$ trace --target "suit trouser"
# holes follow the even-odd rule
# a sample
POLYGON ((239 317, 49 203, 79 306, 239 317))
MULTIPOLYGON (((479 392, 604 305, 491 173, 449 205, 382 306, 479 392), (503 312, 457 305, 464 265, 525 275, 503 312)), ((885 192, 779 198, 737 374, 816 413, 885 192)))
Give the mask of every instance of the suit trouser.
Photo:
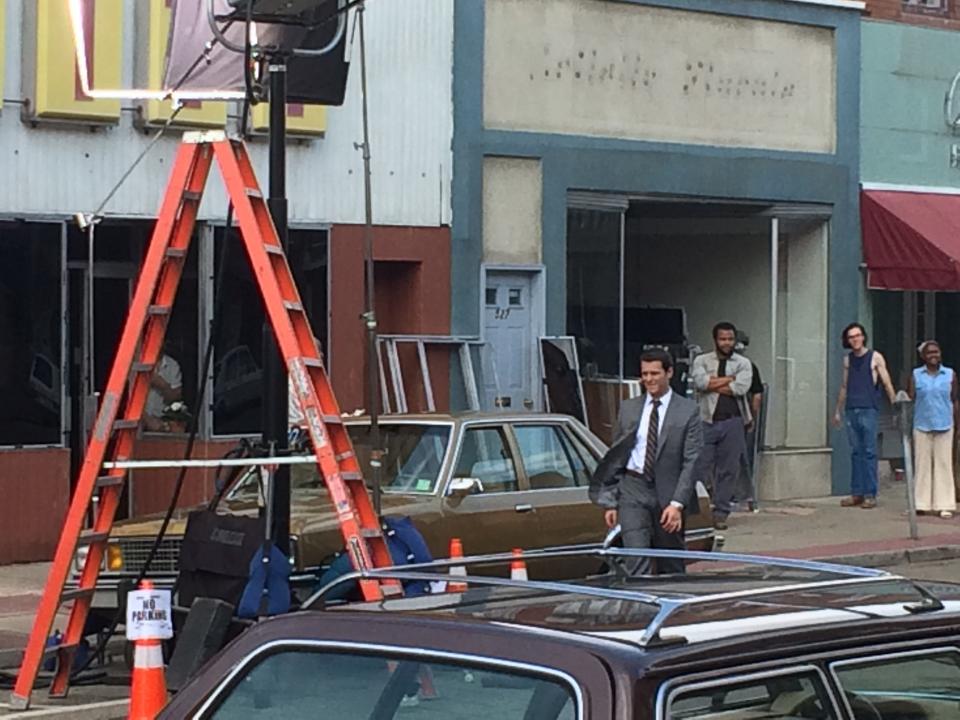
POLYGON ((915 486, 916 509, 923 511, 956 511, 956 500, 953 469, 953 443, 954 431, 952 429, 944 432, 928 432, 913 430, 914 443, 915 486))
POLYGON ((740 461, 745 449, 745 430, 742 418, 736 417, 716 422, 704 424, 704 445, 699 460, 700 465, 697 477, 701 478, 709 486, 712 478, 712 496, 716 515, 725 517, 731 512, 731 502, 737 477, 740 471, 740 461))
MULTIPOLYGON (((620 481, 620 495, 618 511, 624 547, 629 548, 685 549, 683 525, 677 533, 668 533, 661 527, 660 520, 662 510, 653 484, 642 479, 627 475, 620 481)), ((683 559, 665 558, 657 558, 655 564, 659 574, 676 574, 685 572, 685 565, 683 559)), ((651 558, 639 558, 628 564, 634 574, 651 574, 654 564, 651 558)))

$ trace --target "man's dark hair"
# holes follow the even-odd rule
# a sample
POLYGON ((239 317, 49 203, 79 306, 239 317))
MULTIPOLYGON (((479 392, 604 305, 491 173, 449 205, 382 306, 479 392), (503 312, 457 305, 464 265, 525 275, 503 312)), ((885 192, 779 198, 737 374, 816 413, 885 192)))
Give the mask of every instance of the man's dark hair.
POLYGON ((713 327, 712 334, 713 339, 716 340, 720 331, 730 331, 736 334, 737 330, 734 324, 729 322, 719 322, 713 327))
POLYGON ((859 329, 863 335, 864 339, 864 344, 866 345, 868 338, 867 332, 864 326, 858 322, 853 322, 846 326, 842 332, 841 338, 842 342, 842 347, 845 349, 850 349, 851 347, 847 338, 849 331, 855 329, 859 329))
POLYGON ((664 371, 670 370, 673 366, 673 359, 668 351, 660 349, 652 349, 643 352, 640 359, 640 363, 649 362, 660 362, 664 371))

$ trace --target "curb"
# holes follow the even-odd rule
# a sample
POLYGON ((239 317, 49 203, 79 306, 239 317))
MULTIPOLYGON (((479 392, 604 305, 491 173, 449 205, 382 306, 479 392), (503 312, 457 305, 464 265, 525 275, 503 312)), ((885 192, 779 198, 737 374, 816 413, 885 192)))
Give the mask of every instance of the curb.
POLYGON ((129 704, 129 700, 123 699, 88 704, 57 707, 39 706, 27 711, 9 711, 7 705, 0 705, 0 715, 4 720, 20 719, 25 720, 37 718, 44 720, 122 720, 127 717, 129 704))
POLYGON ((916 563, 936 562, 960 558, 960 544, 907 548, 847 555, 838 555, 812 558, 819 561, 873 568, 916 563))

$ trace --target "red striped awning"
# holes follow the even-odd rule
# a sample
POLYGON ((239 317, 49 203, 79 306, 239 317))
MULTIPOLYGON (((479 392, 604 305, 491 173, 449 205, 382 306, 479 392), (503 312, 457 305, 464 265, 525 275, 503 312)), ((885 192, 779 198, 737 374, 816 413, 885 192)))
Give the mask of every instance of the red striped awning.
POLYGON ((924 291, 960 291, 960 195, 894 191, 866 190, 861 193, 861 218, 864 260, 866 265, 868 286, 872 289, 924 291))

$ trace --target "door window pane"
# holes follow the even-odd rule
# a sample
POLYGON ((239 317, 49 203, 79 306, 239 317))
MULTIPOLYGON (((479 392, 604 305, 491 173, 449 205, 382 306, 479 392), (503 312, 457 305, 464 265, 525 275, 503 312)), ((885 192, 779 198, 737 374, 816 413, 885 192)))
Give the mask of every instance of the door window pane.
POLYGON ((1 223, 0 228, 0 318, 0 411, 0 445, 41 444, 59 444, 61 440, 61 390, 63 384, 61 354, 62 331, 61 310, 61 224, 1 223))
POLYGON ((465 431, 460 455, 454 475, 457 478, 476 478, 482 481, 484 493, 514 491, 518 489, 516 469, 502 430, 495 428, 478 428, 465 431))
POLYGON ((819 675, 812 671, 808 672, 740 681, 733 679, 728 683, 718 684, 680 692, 671 701, 667 716, 673 720, 731 720, 743 718, 763 718, 767 720, 795 720, 801 718, 811 720, 833 720, 837 718, 825 687, 819 675))
POLYGON ((287 650, 270 655, 243 673, 215 703, 212 717, 218 720, 246 720, 251 717, 267 720, 344 720, 356 718, 399 718, 406 720, 441 718, 452 720, 524 720, 533 716, 544 720, 573 720, 577 713, 577 704, 571 689, 554 680, 516 670, 494 670, 452 661, 427 662, 395 656, 350 654, 304 650, 287 650), (431 699, 421 699, 421 688, 431 686, 433 691, 431 699))
POLYGON ((564 428, 563 437, 570 448, 571 446, 571 454, 577 475, 581 479, 577 484, 588 485, 590 478, 596 470, 598 463, 598 459, 579 436, 574 431, 569 428, 564 428))
POLYGON ((567 449, 564 446, 555 426, 537 426, 521 425, 514 428, 522 460, 531 490, 554 488, 574 487, 578 484, 567 449))
POLYGON ((939 718, 956 717, 960 706, 960 654, 954 650, 873 660, 854 664, 839 663, 834 666, 838 680, 850 704, 856 720, 899 720, 903 718, 939 718))

